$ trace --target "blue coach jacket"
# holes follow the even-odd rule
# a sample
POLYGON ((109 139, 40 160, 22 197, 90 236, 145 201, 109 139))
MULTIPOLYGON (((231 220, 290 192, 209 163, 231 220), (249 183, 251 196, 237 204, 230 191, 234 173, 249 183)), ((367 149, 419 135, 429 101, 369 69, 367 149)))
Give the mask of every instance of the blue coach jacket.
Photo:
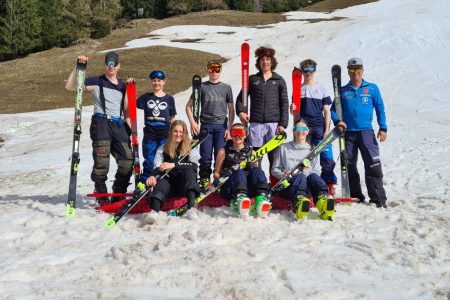
MULTIPOLYGON (((383 131, 387 131, 386 118, 384 104, 379 89, 377 85, 363 80, 361 86, 358 88, 352 85, 351 82, 341 88, 341 99, 343 116, 343 120, 347 126, 347 131, 356 131, 369 130, 373 129, 372 125, 373 117, 373 110, 375 110, 379 127, 383 131)), ((331 109, 331 117, 335 125, 340 121, 335 109, 335 103, 333 102, 331 109)))

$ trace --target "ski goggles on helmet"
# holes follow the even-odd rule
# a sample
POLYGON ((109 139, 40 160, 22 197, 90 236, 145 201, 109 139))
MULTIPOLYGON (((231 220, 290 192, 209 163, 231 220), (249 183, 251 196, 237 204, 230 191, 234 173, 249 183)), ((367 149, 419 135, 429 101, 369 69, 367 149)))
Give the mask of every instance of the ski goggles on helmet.
POLYGON ((246 130, 243 128, 232 128, 230 132, 231 136, 232 137, 236 137, 238 136, 244 138, 246 135, 246 130))
POLYGON ((210 65, 208 68, 208 72, 211 73, 215 72, 216 73, 220 73, 221 71, 221 66, 219 65, 210 65))
POLYGON ((105 65, 112 68, 113 67, 117 67, 119 63, 117 61, 111 60, 106 60, 105 63, 105 65))
POLYGON ((297 125, 296 127, 295 125, 293 129, 297 132, 304 132, 308 131, 308 127, 306 126, 297 125))
POLYGON ((314 65, 310 65, 306 66, 303 66, 301 69, 303 73, 312 73, 316 71, 316 66, 314 65))
POLYGON ((156 71, 152 71, 149 75, 149 78, 153 80, 154 79, 166 80, 165 79, 165 74, 164 72, 159 70, 154 70, 156 71))

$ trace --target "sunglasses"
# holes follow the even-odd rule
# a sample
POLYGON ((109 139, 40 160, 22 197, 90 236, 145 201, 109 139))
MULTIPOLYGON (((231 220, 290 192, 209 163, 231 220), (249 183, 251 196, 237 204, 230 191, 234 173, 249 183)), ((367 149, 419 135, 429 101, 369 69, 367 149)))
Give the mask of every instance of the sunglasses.
POLYGON ((149 78, 153 80, 154 79, 166 80, 165 79, 165 73, 163 71, 157 70, 156 71, 152 71, 149 75, 149 78))
POLYGON ((215 72, 216 73, 220 73, 221 71, 221 66, 219 65, 212 65, 208 67, 208 72, 211 73, 215 72))
POLYGON ((301 68, 302 72, 305 73, 312 73, 316 71, 316 66, 312 65, 310 66, 305 66, 301 68))
POLYGON ((295 125, 293 129, 297 132, 304 132, 308 131, 308 127, 307 126, 303 126, 297 125, 296 127, 295 125))
POLYGON ((231 136, 232 137, 236 137, 238 136, 244 138, 246 135, 246 130, 243 128, 232 128, 230 132, 231 136))
POLYGON ((117 67, 119 63, 116 61, 111 60, 107 60, 106 62, 105 60, 105 65, 112 68, 113 67, 117 67))
POLYGON ((349 68, 348 71, 349 73, 353 73, 357 72, 360 73, 364 70, 361 68, 349 68))

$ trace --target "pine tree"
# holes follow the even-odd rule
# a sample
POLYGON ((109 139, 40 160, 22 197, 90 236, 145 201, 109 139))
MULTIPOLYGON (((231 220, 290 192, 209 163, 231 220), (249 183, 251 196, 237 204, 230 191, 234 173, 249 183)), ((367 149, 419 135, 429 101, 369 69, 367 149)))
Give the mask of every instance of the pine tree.
POLYGON ((29 53, 41 45, 41 39, 40 35, 41 29, 41 23, 38 11, 38 0, 4 0, 2 8, 3 15, 0 18, 0 59, 6 59, 15 57, 19 55, 24 55, 29 53))

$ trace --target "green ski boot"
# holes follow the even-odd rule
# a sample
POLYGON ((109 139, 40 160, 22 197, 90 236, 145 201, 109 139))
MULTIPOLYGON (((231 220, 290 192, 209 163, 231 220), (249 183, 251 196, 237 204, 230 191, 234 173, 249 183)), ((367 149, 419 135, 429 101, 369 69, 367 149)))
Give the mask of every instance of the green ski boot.
POLYGON ((254 197, 254 203, 251 209, 253 215, 260 218, 267 218, 270 212, 271 207, 271 203, 266 195, 267 194, 261 194, 254 197))
POLYGON ((230 203, 230 207, 232 210, 237 212, 241 218, 248 218, 251 206, 251 200, 245 194, 241 193, 236 196, 236 197, 232 199, 230 203))

